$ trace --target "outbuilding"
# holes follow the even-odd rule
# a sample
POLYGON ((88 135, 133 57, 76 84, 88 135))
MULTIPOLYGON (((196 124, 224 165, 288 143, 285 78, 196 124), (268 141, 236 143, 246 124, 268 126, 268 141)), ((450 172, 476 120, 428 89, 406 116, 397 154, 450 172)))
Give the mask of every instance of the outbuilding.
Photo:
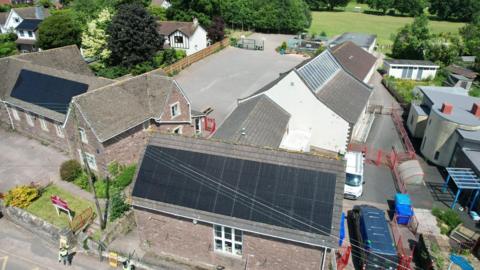
POLYGON ((384 59, 384 67, 388 76, 391 76, 395 78, 402 79, 419 80, 434 79, 439 68, 439 66, 430 61, 420 60, 394 59, 384 59))

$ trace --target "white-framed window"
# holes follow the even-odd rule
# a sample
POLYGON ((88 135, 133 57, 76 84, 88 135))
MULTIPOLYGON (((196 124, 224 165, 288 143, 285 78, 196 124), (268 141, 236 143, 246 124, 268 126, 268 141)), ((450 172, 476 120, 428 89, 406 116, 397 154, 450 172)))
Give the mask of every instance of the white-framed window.
POLYGON ((79 132, 81 140, 83 143, 88 144, 88 139, 86 134, 85 129, 81 128, 79 128, 79 132))
POLYGON ((17 24, 19 22, 19 18, 18 17, 14 17, 14 20, 17 24))
POLYGON ((226 253, 238 256, 242 256, 243 238, 243 232, 239 230, 228 227, 218 225, 214 225, 214 231, 213 229, 214 237, 214 250, 217 251, 226 253))
POLYGON ((88 164, 90 168, 91 169, 97 171, 97 166, 95 156, 91 154, 87 153, 85 153, 85 156, 88 164))
POLYGON ((200 134, 202 132, 201 123, 201 118, 195 118, 195 132, 196 134, 200 134))
POLYGON ((19 35, 22 37, 24 37, 25 33, 24 35, 24 30, 19 30, 19 35))
POLYGON ((174 42, 177 43, 183 43, 184 41, 183 40, 183 36, 174 36, 174 42))
POLYGON ((180 103, 178 102, 176 103, 175 103, 171 105, 170 104, 171 114, 172 118, 173 118, 181 114, 180 107, 180 103))
POLYGON ((65 138, 64 137, 63 127, 61 125, 57 124, 55 124, 56 132, 57 136, 61 138, 65 138))
POLYGON ((21 121, 21 118, 20 118, 18 110, 12 107, 10 109, 14 119, 18 121, 21 121))
POLYGON ((79 156, 80 162, 83 167, 84 164, 84 160, 81 149, 77 149, 79 156))
POLYGON ((29 37, 33 37, 33 32, 31 31, 29 31, 27 32, 29 37))
POLYGON ((176 127, 173 131, 174 134, 182 134, 183 128, 182 126, 177 126, 179 127, 176 127))
POLYGON ((34 127, 34 121, 33 117, 30 113, 26 112, 25 113, 26 118, 28 125, 29 125, 33 127, 34 127))
POLYGON ((39 119, 42 130, 47 131, 49 130, 47 124, 48 123, 44 120, 46 119, 40 118, 39 119))

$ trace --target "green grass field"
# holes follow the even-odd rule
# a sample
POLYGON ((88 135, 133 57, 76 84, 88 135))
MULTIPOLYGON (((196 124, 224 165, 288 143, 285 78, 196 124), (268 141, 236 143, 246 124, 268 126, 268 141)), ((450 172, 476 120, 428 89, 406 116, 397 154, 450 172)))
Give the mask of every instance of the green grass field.
MULTIPOLYGON (((342 12, 338 11, 332 12, 320 12, 312 12, 312 24, 308 32, 318 34, 325 31, 329 37, 338 35, 345 32, 359 32, 376 34, 378 38, 376 42, 380 45, 391 45, 392 43, 391 36, 397 32, 404 25, 413 21, 413 18, 409 17, 383 16, 373 15, 363 13, 347 12, 349 11, 342 12)), ((465 24, 442 21, 430 21, 430 27, 432 31, 436 33, 443 32, 447 32, 458 33, 458 30, 465 24)), ((389 49, 383 49, 380 50, 389 51, 389 49)))
POLYGON ((60 228, 64 228, 69 225, 69 221, 67 213, 62 212, 58 216, 55 208, 52 204, 50 198, 51 195, 56 195, 68 202, 69 208, 75 212, 75 214, 79 214, 87 208, 92 207, 95 211, 94 204, 85 200, 75 196, 67 191, 61 189, 54 185, 49 185, 51 186, 46 187, 39 198, 35 200, 35 201, 25 209, 32 214, 39 217, 60 228))

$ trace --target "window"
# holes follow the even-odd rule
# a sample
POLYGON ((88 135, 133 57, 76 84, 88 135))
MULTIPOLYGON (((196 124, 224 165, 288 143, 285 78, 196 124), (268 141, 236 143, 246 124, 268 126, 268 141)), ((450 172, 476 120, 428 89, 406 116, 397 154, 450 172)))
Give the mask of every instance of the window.
POLYGON ((79 128, 79 132, 80 136, 82 142, 87 144, 88 143, 88 139, 85 131, 83 128, 79 128))
POLYGON ((22 37, 24 37, 24 31, 23 30, 19 30, 19 35, 22 37))
POLYGON ((201 129, 201 118, 195 118, 195 130, 196 134, 200 134, 202 130, 201 129))
POLYGON ((13 108, 10 108, 14 119, 18 121, 19 121, 21 120, 17 109, 13 108))
POLYGON ((438 160, 440 153, 439 151, 436 151, 434 157, 435 160, 438 160))
POLYGON ((214 225, 214 247, 215 251, 218 251, 235 255, 242 256, 243 236, 242 231, 228 227, 218 225, 214 225))
POLYGON ((173 118, 181 114, 180 110, 180 106, 178 102, 172 105, 171 106, 171 114, 172 118, 173 118))
POLYGON ((175 36, 174 38, 174 42, 177 43, 183 43, 183 36, 175 36))
POLYGON ((46 123, 45 119, 41 118, 39 118, 39 119, 41 126, 42 130, 47 131, 48 131, 47 121, 46 123))
POLYGON ((85 155, 88 165, 90 168, 91 169, 96 171, 97 170, 97 166, 95 156, 91 154, 87 153, 85 153, 85 155))
POLYGON ((62 126, 57 124, 55 125, 57 136, 61 138, 64 138, 63 128, 61 127, 62 126))
POLYGON ((15 17, 14 20, 17 24, 19 22, 19 18, 17 17, 15 17))
POLYGON ((33 117, 30 113, 26 112, 25 115, 26 115, 26 119, 28 124, 29 125, 33 127, 34 126, 34 122, 33 117))
POLYGON ((28 31, 28 35, 29 37, 33 37, 33 35, 32 31, 28 31))
POLYGON ((182 126, 179 126, 177 127, 173 130, 174 135, 175 134, 182 134, 182 126))

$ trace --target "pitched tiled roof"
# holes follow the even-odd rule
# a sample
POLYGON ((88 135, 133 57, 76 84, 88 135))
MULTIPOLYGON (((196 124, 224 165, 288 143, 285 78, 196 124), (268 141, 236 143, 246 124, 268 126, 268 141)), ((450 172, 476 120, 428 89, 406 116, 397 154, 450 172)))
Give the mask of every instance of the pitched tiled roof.
POLYGON ((264 146, 274 148, 278 148, 286 131, 286 128, 290 118, 290 114, 284 110, 278 105, 265 95, 261 95, 238 104, 237 108, 233 111, 215 133, 213 138, 225 141, 253 145, 264 146))
POLYGON ((43 19, 49 16, 50 16, 50 14, 49 9, 45 8, 35 7, 24 7, 22 8, 15 8, 13 9, 18 15, 22 17, 22 19, 43 19))
POLYGON ((130 79, 123 80, 99 89, 75 97, 73 101, 77 106, 90 125, 100 142, 103 142, 121 133, 150 119, 160 119, 163 113, 166 102, 173 90, 179 87, 172 78, 160 75, 154 72, 150 72, 130 79))
POLYGON ((362 33, 358 33, 349 32, 345 33, 344 33, 331 42, 331 45, 336 45, 341 44, 348 41, 354 42, 356 45, 365 49, 369 49, 370 47, 376 39, 376 35, 362 33))
POLYGON ((27 61, 33 64, 39 65, 52 68, 57 69, 63 70, 82 75, 90 76, 94 75, 88 65, 83 59, 80 53, 80 51, 76 45, 68 46, 46 50, 39 52, 24 54, 13 56, 15 58, 27 61))
POLYGON ((369 87, 346 72, 341 70, 327 83, 323 87, 316 95, 324 104, 352 125, 355 125, 366 106, 371 95, 372 91, 369 87))
POLYGON ((192 22, 167 21, 158 21, 157 24, 157 30, 161 35, 168 36, 174 32, 178 30, 180 31, 189 37, 193 35, 198 25, 196 25, 192 22))
POLYGON ((348 41, 341 44, 331 48, 332 53, 338 62, 347 70, 359 80, 363 81, 370 71, 375 65, 377 60, 374 56, 350 41, 348 41))

